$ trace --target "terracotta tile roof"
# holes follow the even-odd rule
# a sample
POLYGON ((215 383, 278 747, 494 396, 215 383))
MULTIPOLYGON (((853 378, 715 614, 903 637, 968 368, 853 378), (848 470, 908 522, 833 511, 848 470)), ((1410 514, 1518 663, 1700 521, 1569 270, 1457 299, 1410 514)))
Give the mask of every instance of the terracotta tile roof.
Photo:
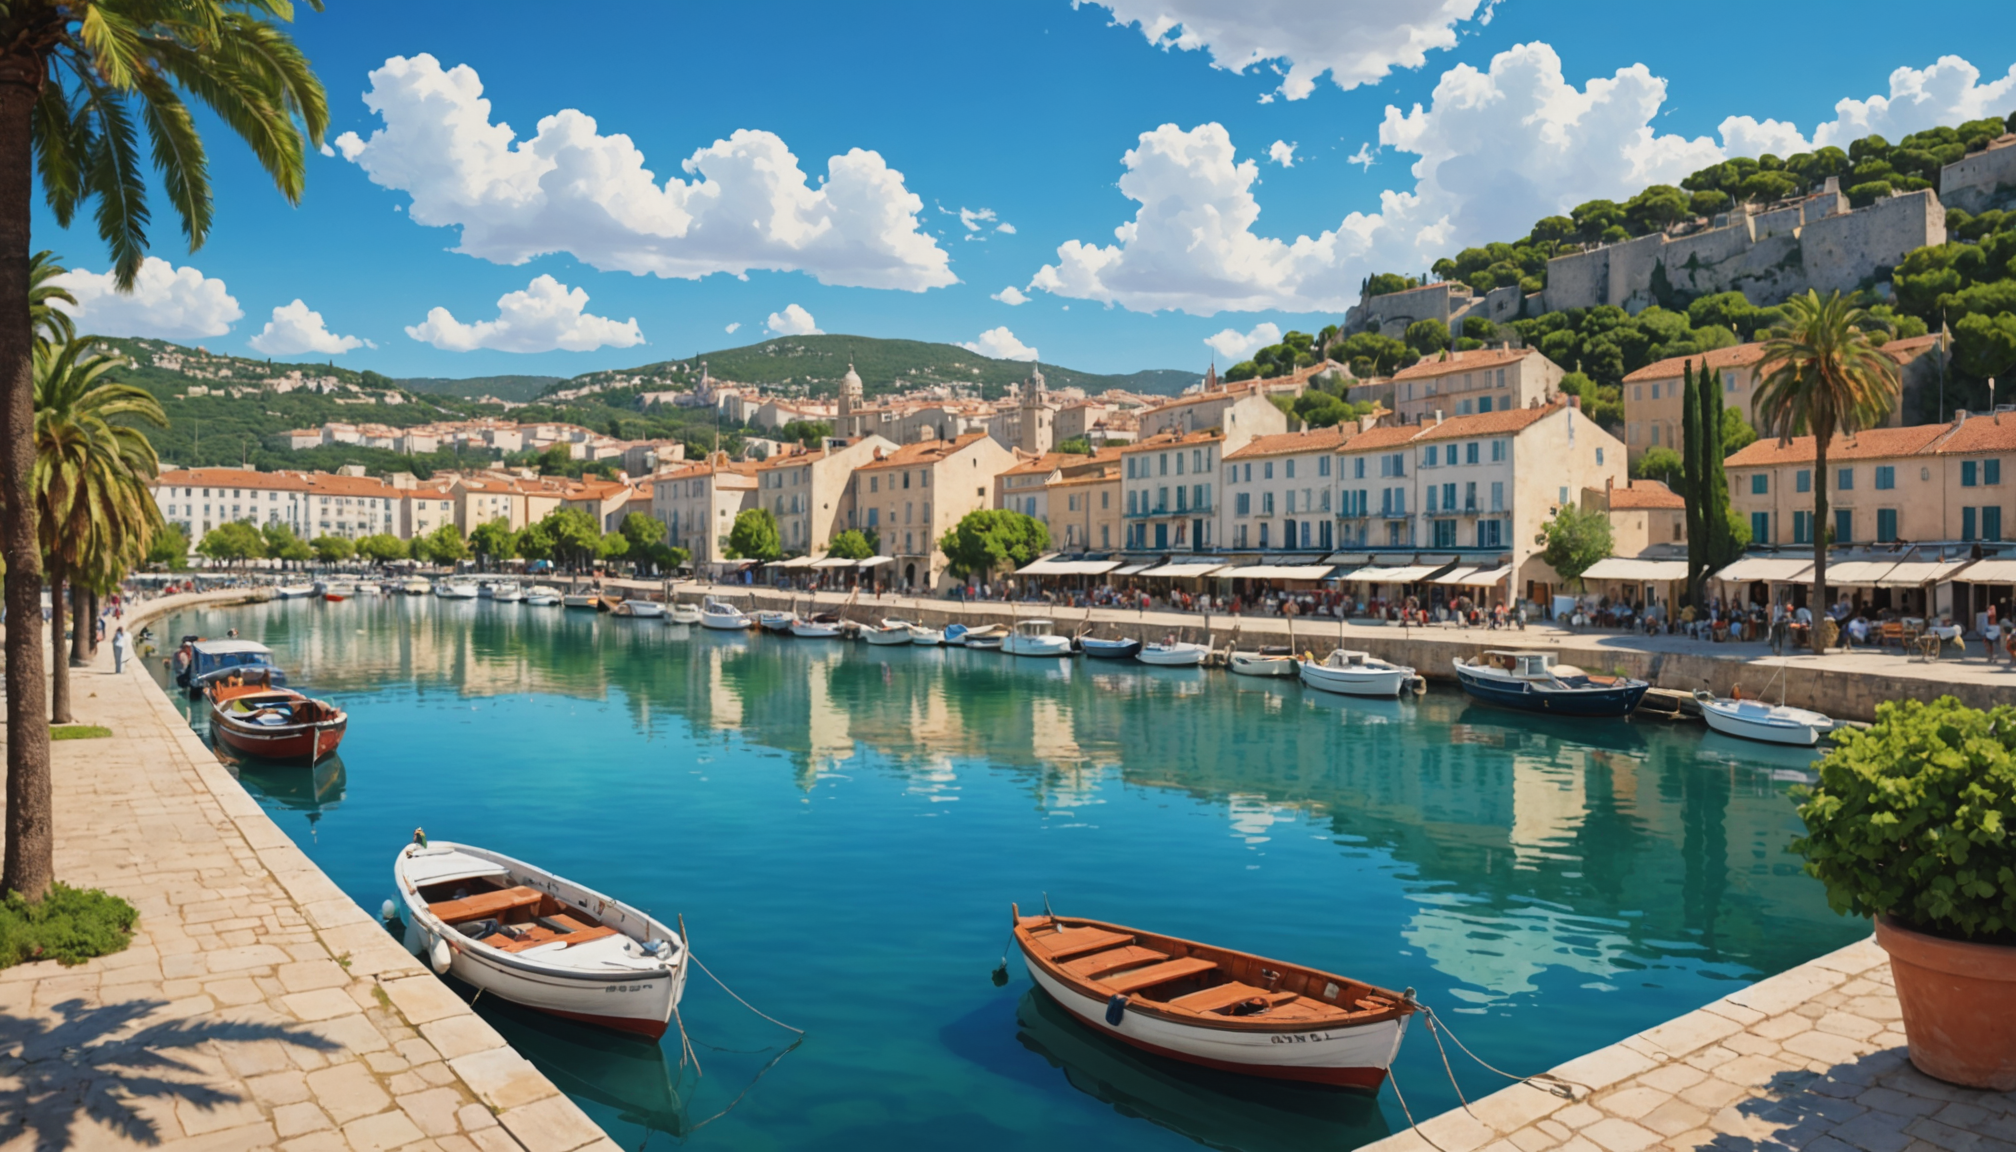
POLYGON ((1934 454, 1945 455, 2016 451, 2016 413, 2002 413, 1999 418, 1994 414, 1972 415, 1952 428, 1951 433, 1933 446, 1934 454))
POLYGON ((1214 391, 1176 397, 1147 410, 1143 415, 1152 417, 1156 413, 1196 404, 1225 401, 1234 402, 1259 392, 1264 381, 1254 379, 1239 381, 1214 391))
POLYGON ((1355 422, 1345 422, 1331 427, 1257 437, 1242 448, 1226 454, 1226 461, 1266 456, 1272 456, 1305 452, 1334 450, 1359 433, 1355 422))
MULTIPOLYGON (((1851 437, 1836 435, 1829 449, 1829 461, 1909 456, 1923 452, 1951 430, 1951 425, 1926 425, 1913 427, 1872 429, 1851 437)), ((1812 462, 1815 458, 1815 439, 1808 436, 1795 438, 1783 446, 1776 438, 1761 438, 1728 458, 1725 467, 1753 467, 1812 462)))
POLYGON ((1423 430, 1418 425, 1383 425, 1358 433, 1338 450, 1351 452, 1392 448, 1409 442, 1423 430))
POLYGON ((1630 481, 1625 487, 1613 487, 1608 494, 1609 507, 1613 510, 1680 510, 1685 508, 1685 500, 1661 481, 1641 479, 1630 481))
POLYGON ((1089 463, 1094 458, 1082 454, 1049 452, 1032 458, 1002 472, 1001 475, 1043 474, 1067 465, 1089 463))
POLYGON ((880 458, 858 466, 856 470, 875 470, 933 464, 961 451, 987 436, 983 431, 963 434, 952 440, 928 440, 905 445, 885 454, 880 458))
POLYGON ((1159 433, 1136 443, 1119 446, 1116 451, 1122 455, 1135 452, 1162 449, 1175 446, 1221 442, 1224 438, 1223 433, 1213 430, 1207 430, 1182 435, 1172 432, 1159 433))
POLYGON ((1428 358, 1396 372, 1390 379, 1397 381, 1429 378, 1509 364, 1527 357, 1541 355, 1537 350, 1529 348, 1485 348, 1449 353, 1446 360, 1439 357, 1428 358))
POLYGON ((1894 339, 1881 346, 1883 351, 1901 364, 1905 364, 1938 347, 1941 337, 1935 333, 1922 336, 1907 338, 1894 339))
POLYGON ((1066 477, 1050 482, 1046 487, 1117 482, 1121 477, 1120 469, 1116 466, 1109 465, 1077 476, 1066 477))
POLYGON ((1511 409, 1478 414, 1448 417, 1439 424, 1425 423, 1418 427, 1418 438, 1424 441, 1477 436, 1515 434, 1541 420, 1564 410, 1567 405, 1557 404, 1511 409))
POLYGON ((1686 363, 1691 361, 1715 371, 1755 364, 1763 358, 1765 346, 1761 343, 1747 343, 1686 356, 1669 357, 1653 363, 1626 375, 1622 380, 1627 383, 1682 377, 1686 363))
POLYGON ((398 495, 400 491, 381 480, 363 477, 354 477, 319 473, 308 476, 305 488, 311 495, 377 497, 389 497, 398 495))
POLYGON ((306 487, 306 474, 292 471, 263 472, 241 469, 215 468, 195 468, 191 469, 175 469, 162 472, 155 483, 164 486, 225 487, 256 488, 262 490, 301 490, 306 487))

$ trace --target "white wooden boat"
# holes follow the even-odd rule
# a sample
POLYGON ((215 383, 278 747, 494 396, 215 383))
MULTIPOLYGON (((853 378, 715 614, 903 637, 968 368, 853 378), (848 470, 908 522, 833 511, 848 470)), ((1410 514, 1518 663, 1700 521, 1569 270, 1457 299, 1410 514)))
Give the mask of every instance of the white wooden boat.
POLYGON ((1295 665, 1304 684, 1316 689, 1345 695, 1394 698, 1419 678, 1417 671, 1410 667, 1393 664, 1364 652, 1339 649, 1332 652, 1322 662, 1296 661, 1295 665))
POLYGON ((946 644, 952 646, 999 649, 1001 640, 1007 635, 1007 628, 998 624, 989 624, 974 628, 955 623, 946 627, 944 631, 946 644))
POLYGON ((1093 920, 1046 915, 1023 917, 1015 910, 1015 941, 1036 984, 1089 1028, 1153 1054, 1229 1072, 1377 1092, 1398 1052, 1410 1017, 1417 1009, 1411 991, 1394 992, 1335 974, 1226 949, 1093 920))
POLYGON ((1297 675, 1298 666, 1291 649, 1285 646, 1263 647, 1253 651, 1233 650, 1230 654, 1228 666, 1230 671, 1236 674, 1259 677, 1293 677, 1297 675))
POLYGON ((638 618, 663 618, 667 613, 666 606, 660 602, 643 599, 626 599, 614 610, 614 614, 638 618))
POLYGON ((592 591, 586 593, 570 591, 562 595, 562 603, 565 608, 572 609, 601 610, 603 606, 601 597, 592 591))
POLYGON ((701 607, 699 623, 704 627, 716 630, 745 631, 753 625, 752 619, 735 606, 709 597, 701 607))
POLYGON ((670 623, 681 625, 697 625, 702 623, 701 611, 699 607, 688 602, 675 602, 668 608, 668 619, 670 623))
POLYGON ((795 617, 790 626, 790 632, 794 637, 812 639, 829 639, 838 638, 841 634, 842 619, 835 613, 824 613, 808 617, 795 617))
MULTIPOLYGON (((1020 620, 1002 642, 1001 651, 1012 655, 1042 657, 1063 657, 1071 654, 1070 638, 1055 634, 1053 620, 1020 620)), ((969 633, 968 646, 973 646, 969 633)))
POLYGON ((1210 649, 1202 644, 1176 641, 1172 639, 1163 643, 1145 643, 1135 657, 1137 661, 1147 664, 1161 666, 1201 666, 1209 655, 1210 649))
POLYGON ((885 646, 906 645, 911 643, 910 623, 895 619, 886 619, 878 626, 865 624, 862 628, 862 636, 869 644, 885 646))
POLYGON ((316 595, 316 587, 312 584, 294 584, 277 586, 274 590, 276 598, 285 599, 307 598, 316 595))
POLYGON ((1711 729, 1726 735, 1768 743, 1812 747, 1825 735, 1838 727, 1837 722, 1823 713, 1753 700, 1715 697, 1703 690, 1693 693, 1702 710, 1703 718, 1711 729))
POLYGON ((399 589, 403 594, 411 596, 424 596, 430 594, 432 590, 432 584, 424 578, 413 577, 400 582, 399 589))
POLYGON ((638 909, 514 859, 478 847, 440 842, 408 844, 395 859, 395 882, 404 906, 405 944, 442 975, 452 975, 485 993, 556 1015, 657 1038, 665 1033, 686 981, 688 956, 681 934, 638 909))
POLYGON ((479 594, 476 584, 464 581, 442 581, 435 584, 433 591, 437 597, 446 599, 469 600, 477 599, 479 594))
POLYGON ((792 623, 796 618, 794 613, 780 610, 761 610, 753 614, 756 625, 764 631, 781 634, 789 634, 792 623))
POLYGON ((515 582, 493 581, 483 586, 483 595, 497 602, 504 603, 517 603, 523 601, 525 594, 523 587, 515 582))
POLYGON ((561 605, 562 595, 558 589, 543 585, 535 585, 525 591, 523 602, 528 606, 537 607, 549 607, 561 605))
POLYGON ((1134 639, 1101 639, 1087 635, 1077 638, 1078 649, 1088 658, 1099 659, 1128 659, 1138 654, 1142 646, 1141 641, 1134 639))
POLYGON ((908 628, 910 643, 919 646, 943 646, 945 642, 945 633, 943 629, 933 629, 919 624, 910 624, 908 628))

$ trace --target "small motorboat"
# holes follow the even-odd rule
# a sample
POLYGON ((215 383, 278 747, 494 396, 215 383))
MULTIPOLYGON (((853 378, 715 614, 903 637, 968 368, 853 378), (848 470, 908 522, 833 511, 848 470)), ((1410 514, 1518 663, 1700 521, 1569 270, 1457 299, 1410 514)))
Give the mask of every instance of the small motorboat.
POLYGON ((1840 726, 1835 720, 1819 712, 1741 698, 1720 698, 1698 689, 1693 695, 1701 707, 1703 718, 1710 728, 1725 735, 1769 743, 1811 747, 1817 745, 1821 738, 1840 726))
POLYGON ((668 620, 670 624, 687 625, 702 624, 701 611, 699 607, 688 602, 673 602, 668 609, 668 620))
POLYGON ((355 583, 347 581, 327 581, 320 585, 323 599, 328 602, 341 602, 357 595, 357 587, 355 583))
POLYGON ((1395 698, 1404 690, 1417 684, 1421 680, 1414 668, 1393 664, 1361 651, 1339 649, 1332 651, 1321 663, 1311 660, 1291 661, 1291 667, 1296 670, 1305 685, 1320 690, 1344 695, 1395 698))
POLYGON ((1141 649, 1142 645, 1141 641, 1134 639, 1107 640, 1082 635, 1077 642, 1080 650, 1087 658, 1102 659, 1128 659, 1136 655, 1141 649))
POLYGON ((829 639, 838 638, 841 634, 842 618, 836 613, 822 613, 807 617, 794 618, 790 626, 790 632, 794 637, 813 639, 829 639))
POLYGON ((601 596, 593 591, 585 593, 570 591, 562 595, 562 603, 566 609, 581 609, 597 611, 606 610, 601 596))
POLYGON ((666 1031, 686 981, 688 955, 682 935, 638 909, 514 859, 481 848, 443 842, 429 845, 418 835, 395 859, 395 880, 404 909, 404 943, 442 975, 452 975, 484 993, 560 1016, 659 1039, 666 1031))
POLYGON ((479 590, 477 585, 471 582, 458 580, 445 580, 435 584, 434 593, 438 598, 458 600, 473 600, 479 598, 479 590))
POLYGON ((970 650, 989 651, 1002 651, 1009 633, 1005 628, 991 628, 967 632, 962 646, 970 650))
POLYGON ((1160 666, 1202 666, 1211 650, 1203 644, 1176 641, 1172 638, 1164 642, 1144 644, 1134 658, 1141 663, 1160 666))
MULTIPOLYGON (((1002 641, 1001 650, 1011 655, 1041 657, 1068 657, 1072 650, 1071 639, 1054 633, 1054 622, 1050 620, 1036 619, 1016 622, 1013 631, 1002 641)), ((969 636, 968 647, 972 646, 969 636)))
POLYGON ((489 585, 489 598, 498 603, 521 603, 525 597, 525 593, 522 587, 515 583, 497 582, 489 585))
POLYGON ((236 676, 241 684, 249 679, 266 686, 281 687, 287 683, 285 672, 273 662, 271 650, 261 643, 242 639, 228 638, 221 640, 188 639, 183 647, 187 657, 178 651, 175 664, 177 683, 195 693, 201 692, 214 682, 236 676))
POLYGON ((763 610, 752 614, 757 626, 764 631, 780 634, 790 634, 792 622, 797 618, 793 612, 774 610, 763 610))
POLYGON ((1455 659, 1454 667, 1462 688, 1476 699, 1517 709, 1555 715, 1600 718, 1623 717, 1634 710, 1651 685, 1645 681, 1622 676, 1595 676, 1576 667, 1558 664, 1553 652, 1517 650, 1488 650, 1478 660, 1455 659))
POLYGON ((399 583, 399 589, 403 594, 411 596, 424 596, 430 594, 432 590, 432 584, 424 578, 414 577, 399 583))
POLYGON ((1397 1055, 1410 1017, 1418 1008, 1411 991, 1395 992, 1327 972, 1099 921, 1050 915, 1024 917, 1014 908, 1014 937, 1035 984, 1089 1028, 1151 1053, 1228 1072, 1377 1092, 1397 1055))
POLYGON ((310 584, 278 585, 274 590, 276 599, 291 599, 306 598, 314 596, 316 592, 314 585, 310 584))
POLYGON ((660 602, 644 599, 627 599, 622 601, 614 611, 614 615, 638 618, 663 618, 667 613, 666 605, 660 602))
POLYGON ((328 591, 323 594, 322 598, 325 602, 338 603, 342 602, 350 598, 350 594, 336 591, 328 591))
POLYGON ((525 591, 523 601, 524 605, 535 607, 549 607, 561 605, 562 595, 557 589, 543 585, 535 585, 525 591))
POLYGON ((997 624, 990 624, 975 628, 956 623, 947 626, 945 630, 946 645, 950 646, 999 648, 999 642, 1007 633, 1007 628, 997 624))
POLYGON ((235 685, 215 680, 207 690, 213 739, 242 754, 265 759, 306 761, 312 766, 337 751, 347 729, 347 713, 326 701, 311 699, 296 691, 260 683, 235 685))
POLYGON ((910 643, 917 646, 943 646, 945 642, 945 633, 943 629, 934 629, 918 624, 912 624, 908 626, 910 643))
POLYGON ((700 611, 700 622, 703 627, 716 630, 745 631, 753 625, 753 620, 733 605, 710 597, 703 604, 700 611))
POLYGON ((1285 646, 1269 646, 1250 651, 1233 649, 1229 657, 1229 670, 1236 674, 1260 677, 1294 677, 1297 673, 1298 665, 1290 648, 1285 646))
POLYGON ((871 625, 863 625, 861 632, 862 638, 872 645, 886 646, 907 645, 911 643, 911 626, 908 622, 896 619, 885 619, 879 626, 871 625))

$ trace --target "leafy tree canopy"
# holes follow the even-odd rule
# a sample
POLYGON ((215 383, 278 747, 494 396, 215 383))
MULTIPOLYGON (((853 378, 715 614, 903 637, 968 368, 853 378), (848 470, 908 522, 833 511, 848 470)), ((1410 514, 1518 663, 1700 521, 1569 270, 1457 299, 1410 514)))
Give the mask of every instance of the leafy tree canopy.
POLYGON ((436 564, 454 564, 470 558, 471 550, 460 528, 452 523, 445 523, 424 537, 428 557, 436 564))
POLYGON ((1629 466, 1632 479, 1644 479, 1659 480, 1678 490, 1683 472, 1683 462, 1679 452, 1670 447, 1660 446, 1648 450, 1629 466))
POLYGON ((349 538, 327 534, 316 537, 310 544, 316 559, 325 564, 334 564, 350 558, 355 553, 355 545, 349 538))
POLYGON ((970 511, 939 543, 939 549, 949 558, 955 576, 986 575, 999 570, 1020 568, 1040 556, 1051 545, 1048 530, 1041 522, 1025 514, 1004 509, 970 511))
POLYGON ((633 512, 626 514, 618 529, 630 544, 634 553, 641 555, 647 552, 650 547, 663 541, 667 535, 667 529, 661 521, 641 512, 633 512))
POLYGON ((156 565, 164 565, 173 570, 180 570, 186 567, 190 541, 179 525, 171 522, 156 533, 147 553, 146 563, 156 565))
POLYGON ((197 552, 210 560, 225 563, 237 563, 252 559, 265 558, 265 540, 257 528, 247 521, 233 521, 219 525, 207 532, 197 546, 197 552))
POLYGON ((745 510, 738 514, 730 530, 726 553, 732 558, 753 559, 768 563, 782 557, 781 539, 775 518, 769 510, 760 508, 745 510))
POLYGON ((516 554, 518 542, 518 533, 512 531, 507 518, 499 517, 477 526, 469 535, 469 544, 476 555, 491 563, 510 558, 516 554))
POLYGON ((1083 436, 1079 436, 1060 441, 1053 446, 1053 450, 1060 453, 1083 455, 1089 455, 1093 452, 1089 439, 1083 436))
POLYGON ((828 553, 830 557, 854 560, 867 559, 875 555, 875 550, 861 530, 849 529, 836 534, 829 544, 828 553))
POLYGON ((1611 555, 1614 544, 1609 518, 1601 512, 1585 511, 1575 504, 1561 506, 1554 518, 1547 523, 1542 534, 1544 545, 1543 559, 1569 584, 1579 585, 1582 574, 1597 563, 1611 555))
POLYGON ((408 558, 409 550, 406 542, 391 534, 379 533, 360 538, 356 543, 356 551, 359 556, 374 563, 380 564, 408 558))

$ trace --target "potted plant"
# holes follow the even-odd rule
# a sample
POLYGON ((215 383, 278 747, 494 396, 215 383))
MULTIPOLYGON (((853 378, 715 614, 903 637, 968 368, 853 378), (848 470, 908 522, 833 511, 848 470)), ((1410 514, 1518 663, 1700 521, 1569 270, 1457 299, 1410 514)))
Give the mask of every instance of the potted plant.
POLYGON ((1830 905, 1839 913, 1873 916, 1878 944, 1889 953, 1912 1061, 1923 1072, 1949 1082, 1998 1091, 2016 1089, 2016 924, 2016 706, 1980 712, 1947 698, 1879 704, 1876 723, 1865 731, 1839 733, 1837 746, 1820 762, 1818 785, 1803 791, 1799 811, 1808 831, 1791 848, 1806 859, 1806 870, 1824 883, 1830 905))

